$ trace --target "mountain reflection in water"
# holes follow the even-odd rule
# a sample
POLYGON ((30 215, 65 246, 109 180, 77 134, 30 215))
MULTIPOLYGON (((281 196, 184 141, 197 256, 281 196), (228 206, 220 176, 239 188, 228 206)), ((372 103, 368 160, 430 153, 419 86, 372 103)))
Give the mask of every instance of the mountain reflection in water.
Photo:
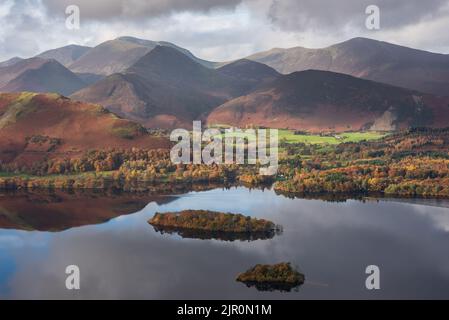
POLYGON ((0 194, 0 228, 9 229, 25 230, 50 231, 54 232, 66 230, 75 227, 103 223, 119 216, 136 212, 141 210, 150 202, 154 201, 159 204, 163 204, 173 200, 173 197, 162 196, 143 194, 131 194, 96 192, 80 192, 70 193, 59 191, 53 192, 13 192, 0 194))

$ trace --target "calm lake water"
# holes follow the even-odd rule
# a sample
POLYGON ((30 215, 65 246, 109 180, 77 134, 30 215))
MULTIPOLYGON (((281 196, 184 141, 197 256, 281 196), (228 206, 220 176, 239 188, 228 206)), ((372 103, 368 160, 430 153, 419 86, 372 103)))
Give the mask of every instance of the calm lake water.
POLYGON ((81 298, 193 299, 272 299, 349 298, 375 299, 382 298, 449 298, 449 211, 447 201, 423 200, 382 200, 331 202, 319 200, 291 199, 276 194, 270 190, 254 190, 239 187, 228 189, 218 189, 175 196, 71 195, 64 194, 46 195, 26 194, 0 195, 0 298, 45 298, 77 299, 81 298), (185 209, 205 209, 239 213, 268 219, 284 227, 283 233, 271 239, 251 241, 230 241, 186 239, 176 235, 158 233, 146 222, 155 212, 174 211, 185 209), (296 292, 262 292, 235 281, 236 275, 259 263, 276 263, 289 260, 305 274, 306 282, 296 292), (68 291, 65 287, 65 267, 72 264, 79 265, 81 276, 81 290, 68 291), (366 290, 365 285, 365 267, 375 264, 380 268, 380 290, 366 290))

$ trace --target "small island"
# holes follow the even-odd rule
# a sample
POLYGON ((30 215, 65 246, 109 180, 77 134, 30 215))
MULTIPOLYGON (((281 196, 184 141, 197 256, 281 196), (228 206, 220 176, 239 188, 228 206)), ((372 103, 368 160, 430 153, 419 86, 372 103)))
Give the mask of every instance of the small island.
POLYGON ((244 283, 249 287, 253 286, 260 291, 276 291, 274 290, 290 292, 292 289, 297 288, 304 283, 305 279, 304 275, 293 268, 289 262, 283 262, 272 265, 266 265, 258 264, 245 272, 238 275, 236 281, 244 283))
POLYGON ((240 214, 226 213, 204 210, 185 210, 177 212, 156 213, 148 222, 152 225, 157 232, 166 233, 176 233, 185 238, 212 239, 216 239, 229 241, 240 240, 249 240, 268 239, 282 232, 282 227, 267 220, 254 218, 240 214))

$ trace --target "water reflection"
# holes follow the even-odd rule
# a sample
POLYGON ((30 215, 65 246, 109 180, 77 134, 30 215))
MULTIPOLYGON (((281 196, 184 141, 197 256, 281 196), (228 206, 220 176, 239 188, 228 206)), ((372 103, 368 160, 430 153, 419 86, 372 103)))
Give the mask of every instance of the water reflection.
POLYGON ((258 231, 256 232, 227 232, 215 231, 192 229, 175 227, 161 226, 153 226, 154 230, 162 234, 172 234, 178 235, 183 238, 197 239, 208 240, 212 239, 224 241, 230 241, 230 242, 238 240, 243 241, 251 241, 272 239, 276 235, 282 234, 281 230, 258 231))
MULTIPOLYGON (((88 200, 67 198, 68 205, 75 207, 76 202, 85 203, 82 208, 100 207, 109 214, 93 219, 80 211, 77 215, 83 219, 68 218, 77 223, 65 223, 61 220, 56 224, 31 219, 33 214, 47 210, 38 210, 39 206, 50 209, 58 204, 62 209, 48 216, 51 221, 58 213, 64 214, 64 201, 38 204, 13 216, 7 216, 9 228, 53 230, 59 227, 65 231, 55 233, 9 229, 0 229, 0 298, 44 298, 77 299, 81 298, 192 299, 249 299, 356 298, 361 299, 392 298, 449 298, 449 257, 447 250, 449 243, 449 210, 445 208, 389 201, 365 201, 325 202, 320 200, 292 199, 277 195, 271 190, 250 190, 242 188, 232 188, 228 190, 218 189, 153 200, 147 199, 110 200, 100 197, 88 200), (182 238, 158 233, 148 226, 147 220, 156 212, 185 210, 202 209, 227 212, 238 212, 274 221, 284 226, 283 234, 272 239, 247 242, 237 241, 231 242, 182 238), (234 280, 237 274, 255 264, 273 264, 285 260, 300 266, 307 279, 298 292, 260 291, 248 288, 234 280), (65 289, 65 267, 70 264, 79 265, 81 274, 81 291, 69 291, 65 289), (365 267, 372 264, 379 265, 381 273, 381 290, 365 290, 365 267), (111 211, 122 212, 119 203, 147 205, 137 213, 114 217, 111 211), (87 221, 99 222, 109 220, 105 223, 67 229, 68 226, 82 225, 87 221)), ((0 206, 9 208, 8 213, 21 206, 21 201, 1 199, 0 206)))
POLYGON ((299 292, 300 287, 302 283, 298 285, 279 282, 262 282, 264 283, 249 281, 244 281, 246 282, 242 282, 249 288, 254 287, 256 290, 261 291, 266 291, 271 292, 275 291, 286 292, 290 292, 292 291, 299 292))
POLYGON ((128 194, 109 192, 81 192, 69 193, 60 191, 50 192, 37 192, 20 192, 0 193, 0 228, 23 230, 53 231, 53 232, 66 230, 73 227, 103 223, 119 216, 137 212, 141 210, 150 202, 155 201, 160 204, 167 203, 174 198, 161 196, 144 194, 128 194))

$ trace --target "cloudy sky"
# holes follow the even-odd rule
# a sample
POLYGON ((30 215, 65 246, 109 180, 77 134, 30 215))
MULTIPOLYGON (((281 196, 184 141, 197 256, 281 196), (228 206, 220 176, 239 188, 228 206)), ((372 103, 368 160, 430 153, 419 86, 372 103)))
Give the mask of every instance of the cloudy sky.
POLYGON ((29 57, 45 50, 73 43, 94 46, 103 41, 126 35, 148 39, 169 41, 185 47, 201 58, 218 61, 230 60, 275 47, 291 47, 295 46, 322 47, 359 36, 377 39, 435 52, 449 53, 449 0, 347 0, 343 1, 327 0, 94 0, 0 0, 0 61, 16 56, 29 57), (366 7, 374 4, 380 8, 381 30, 369 30, 365 27, 366 7), (69 5, 77 5, 80 9, 80 30, 68 30, 65 23, 66 17, 65 9, 69 5))

